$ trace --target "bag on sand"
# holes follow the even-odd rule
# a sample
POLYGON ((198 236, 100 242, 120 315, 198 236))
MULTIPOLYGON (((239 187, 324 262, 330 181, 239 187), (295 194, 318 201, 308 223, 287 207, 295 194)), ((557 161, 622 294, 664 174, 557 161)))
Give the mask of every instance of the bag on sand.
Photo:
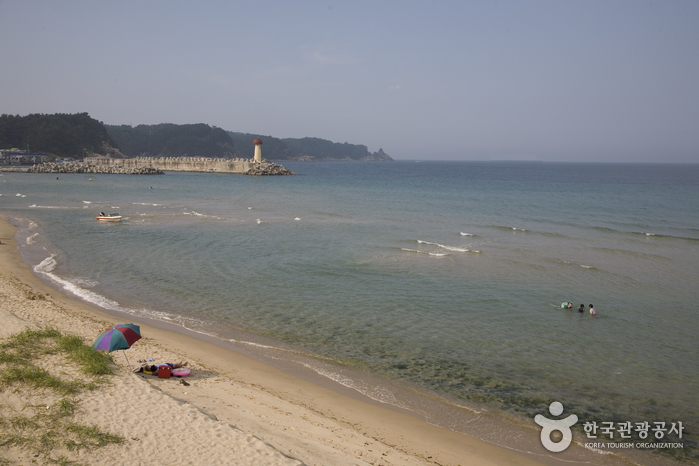
POLYGON ((158 367, 158 378, 170 378, 171 374, 171 367, 167 365, 163 365, 158 367))

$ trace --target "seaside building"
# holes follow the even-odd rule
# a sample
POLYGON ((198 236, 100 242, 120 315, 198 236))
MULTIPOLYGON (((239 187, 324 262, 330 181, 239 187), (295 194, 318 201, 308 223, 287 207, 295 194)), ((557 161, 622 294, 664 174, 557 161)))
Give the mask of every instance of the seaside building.
POLYGON ((258 138, 253 140, 253 144, 255 145, 254 156, 254 162, 259 163, 263 162, 262 161, 261 150, 261 146, 263 143, 261 139, 258 138))
POLYGON ((29 152, 28 150, 12 149, 7 150, 0 150, 0 164, 5 165, 31 165, 48 161, 48 154, 41 152, 29 152))

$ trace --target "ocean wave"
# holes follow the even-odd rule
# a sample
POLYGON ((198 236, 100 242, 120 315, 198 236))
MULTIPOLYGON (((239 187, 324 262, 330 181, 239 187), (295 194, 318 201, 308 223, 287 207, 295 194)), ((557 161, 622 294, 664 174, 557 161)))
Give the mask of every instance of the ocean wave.
POLYGON ((92 201, 87 201, 83 200, 82 202, 85 204, 92 204, 92 201))
POLYGON ((93 279, 88 278, 84 277, 78 277, 73 279, 72 278, 72 282, 79 286, 83 287, 90 288, 97 286, 99 282, 93 279))
POLYGON ((450 251, 459 252, 470 252, 470 250, 468 249, 444 245, 434 242, 425 241, 421 240, 417 240, 418 243, 422 244, 433 245, 450 251))
POLYGON ((606 254, 615 254, 626 255, 641 258, 656 260, 667 260, 665 261, 672 260, 662 255, 645 253, 629 250, 624 249, 602 248, 590 248, 591 250, 598 251, 602 252, 606 254))
POLYGON ((427 251, 415 250, 416 249, 401 248, 401 250, 408 252, 418 253, 427 254, 431 256, 441 257, 450 255, 447 253, 436 253, 427 251))
POLYGON ((473 234, 462 232, 460 232, 460 235, 463 236, 474 236, 473 234))
POLYGON ((39 233, 34 233, 34 234, 27 237, 26 239, 26 243, 27 245, 31 245, 34 244, 36 239, 39 235, 39 233))
POLYGON ((512 231, 512 232, 533 234, 559 238, 569 238, 569 236, 564 234, 552 232, 543 231, 531 230, 524 228, 510 226, 494 225, 489 225, 486 227, 506 231, 512 231))
MULTIPOLYGON (((673 235, 669 234, 649 232, 639 231, 628 231, 605 227, 590 227, 593 229, 605 232, 622 235, 626 235, 634 237, 641 237, 657 239, 668 239, 693 242, 699 242, 699 238, 695 237, 673 235)), ((698 231, 697 230, 689 228, 683 230, 690 232, 698 231)))
POLYGON ((363 381, 359 381, 341 374, 337 372, 324 369, 308 363, 300 363, 304 366, 312 370, 320 375, 348 388, 355 390, 364 395, 376 401, 399 407, 405 409, 410 409, 402 403, 400 401, 392 391, 384 387, 376 386, 371 386, 363 381))
POLYGON ((149 203, 140 203, 134 202, 133 205, 151 206, 163 206, 163 204, 149 203))
POLYGON ((62 278, 53 273, 58 264, 55 258, 56 254, 53 254, 34 267, 34 271, 43 275, 67 291, 72 293, 86 301, 106 309, 118 311, 127 312, 119 303, 94 292, 87 290, 72 282, 62 278))

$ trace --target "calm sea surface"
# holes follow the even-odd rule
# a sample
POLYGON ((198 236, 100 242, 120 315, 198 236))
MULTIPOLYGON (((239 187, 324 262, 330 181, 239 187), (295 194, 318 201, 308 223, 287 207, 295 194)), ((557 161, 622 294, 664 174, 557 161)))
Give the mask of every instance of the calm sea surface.
POLYGON ((683 442, 684 448, 621 452, 641 462, 698 461, 696 432, 699 427, 699 165, 664 165, 440 162, 338 163, 285 163, 299 176, 261 177, 170 172, 161 176, 5 174, 0 175, 0 211, 20 227, 23 257, 44 277, 103 308, 164 320, 225 340, 236 340, 280 360, 296 361, 375 399, 419 411, 431 422, 470 433, 471 423, 491 442, 524 446, 528 440, 497 431, 492 422, 493 412, 522 424, 538 443, 538 427, 532 421, 534 414, 550 416, 548 406, 554 400, 579 417, 574 436, 578 443, 587 442, 583 422, 649 422, 684 423, 683 436, 666 432, 663 441, 683 442), (99 211, 120 212, 126 219, 120 224, 100 224, 93 219, 99 211), (599 315, 591 319, 586 308, 593 303, 599 315), (573 310, 559 309, 562 301, 574 303, 573 310), (576 312, 582 302, 587 312, 576 312))

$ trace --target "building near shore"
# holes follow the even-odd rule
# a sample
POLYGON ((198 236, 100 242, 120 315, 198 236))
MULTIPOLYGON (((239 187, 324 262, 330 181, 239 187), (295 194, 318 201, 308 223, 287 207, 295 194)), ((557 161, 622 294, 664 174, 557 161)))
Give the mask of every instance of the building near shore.
POLYGON ((10 149, 0 150, 0 164, 5 165, 30 165, 48 162, 49 156, 42 152, 29 152, 28 150, 10 149))

